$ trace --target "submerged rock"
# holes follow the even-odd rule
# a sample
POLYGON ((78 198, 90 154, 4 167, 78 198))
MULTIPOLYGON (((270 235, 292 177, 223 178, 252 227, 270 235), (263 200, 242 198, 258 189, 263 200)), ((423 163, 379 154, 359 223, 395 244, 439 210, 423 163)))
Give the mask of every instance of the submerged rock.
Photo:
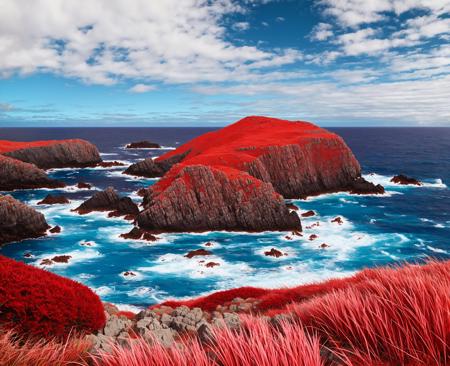
POLYGON ((92 185, 88 183, 82 182, 78 182, 77 184, 77 188, 82 189, 91 189, 92 187, 92 185))
POLYGON ((138 142, 133 142, 126 145, 126 148, 129 149, 150 148, 160 148, 162 147, 158 144, 153 142, 147 141, 140 141, 138 142))
POLYGON ((207 256, 212 255, 212 252, 209 251, 204 249, 196 249, 198 250, 194 250, 189 252, 184 256, 190 259, 196 256, 207 256))
POLYGON ((37 203, 39 205, 44 205, 63 204, 67 204, 71 202, 65 197, 63 196, 56 196, 49 194, 45 197, 45 198, 37 203))
POLYGON ((315 212, 312 210, 308 210, 310 211, 303 212, 301 215, 301 217, 305 217, 304 218, 315 216, 315 212))
POLYGON ((60 233, 61 231, 61 227, 59 226, 55 226, 48 231, 51 233, 60 233))
POLYGON ((411 177, 409 177, 401 174, 393 177, 390 181, 397 184, 406 185, 418 185, 418 186, 422 185, 422 183, 416 179, 411 177))
POLYGON ((49 226, 46 221, 44 215, 40 213, 33 208, 24 204, 10 196, 4 196, 0 195, 0 245, 3 244, 30 238, 44 237, 49 226))
POLYGON ((270 251, 266 251, 264 252, 265 256, 272 256, 278 258, 287 254, 284 254, 280 251, 274 248, 273 247, 270 251))

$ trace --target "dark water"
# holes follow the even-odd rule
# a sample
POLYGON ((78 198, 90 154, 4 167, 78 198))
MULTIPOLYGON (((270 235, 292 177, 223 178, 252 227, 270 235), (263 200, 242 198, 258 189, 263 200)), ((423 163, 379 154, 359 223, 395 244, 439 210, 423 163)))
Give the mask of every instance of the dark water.
MULTIPOLYGON (((343 193, 323 196, 296 202, 303 210, 314 209, 319 215, 302 221, 305 231, 304 238, 285 239, 286 233, 269 233, 253 234, 216 232, 201 234, 162 235, 160 240, 152 244, 119 239, 119 234, 131 230, 131 225, 121 219, 112 219, 97 213, 81 216, 69 211, 91 195, 93 191, 79 190, 71 186, 80 180, 90 182, 99 190, 111 185, 138 201, 135 191, 143 186, 153 184, 155 180, 130 178, 121 174, 123 168, 103 169, 66 169, 54 170, 49 174, 68 183, 69 188, 53 192, 65 195, 73 201, 70 206, 36 206, 37 201, 52 191, 46 190, 18 191, 11 193, 16 197, 33 205, 43 212, 50 224, 63 226, 63 233, 36 240, 29 240, 8 245, 0 249, 0 253, 39 266, 42 259, 58 254, 68 254, 73 257, 69 265, 55 265, 47 269, 83 282, 98 292, 105 300, 121 304, 142 306, 171 297, 194 296, 215 290, 245 285, 272 287, 298 284, 336 276, 343 276, 365 267, 404 261, 419 261, 429 257, 446 258, 450 256, 450 166, 450 128, 336 128, 332 130, 342 136, 360 161, 367 179, 383 184, 388 192, 383 197, 367 196, 354 196, 343 193), (220 267, 206 268, 200 259, 188 259, 183 256, 187 251, 199 248, 208 241, 213 242, 213 256, 206 260, 220 263, 220 267), (390 177, 400 172, 425 181, 423 187, 402 187, 389 182, 390 177), (263 252, 273 247, 277 248, 289 254, 278 259, 264 256, 263 252), (344 218, 344 225, 331 223, 331 219, 338 215, 344 218), (129 269, 136 273, 134 278, 126 278, 122 274, 129 269), (309 234, 318 234, 319 240, 308 241, 309 234), (331 246, 326 251, 317 247, 324 242, 331 246), (22 256, 29 251, 35 257, 27 259, 22 256), (86 240, 94 244, 90 247, 82 246, 86 240), (321 225, 308 228, 318 221, 321 225)), ((167 148, 173 148, 200 134, 212 130, 207 128, 61 128, 17 129, 0 129, 0 139, 25 141, 47 139, 84 138, 96 144, 106 160, 122 160, 128 164, 148 156, 156 156, 167 150, 126 150, 122 147, 127 143, 145 139, 157 142, 167 148)))

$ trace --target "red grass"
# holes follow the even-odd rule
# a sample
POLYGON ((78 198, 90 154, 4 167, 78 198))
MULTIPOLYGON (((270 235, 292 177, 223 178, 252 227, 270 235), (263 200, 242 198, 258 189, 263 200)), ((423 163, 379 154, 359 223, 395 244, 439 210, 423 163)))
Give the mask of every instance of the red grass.
POLYGON ((37 341, 29 340, 25 340, 18 336, 12 331, 5 331, 0 329, 0 365, 17 366, 58 366, 73 365, 76 363, 84 364, 84 361, 89 357, 88 352, 90 346, 89 342, 76 338, 69 338, 63 343, 53 340, 46 341, 42 340, 37 341))
POLYGON ((104 326, 105 318, 103 306, 98 296, 87 287, 81 284, 35 267, 0 256, 0 324, 4 327, 14 328, 22 334, 39 336, 48 338, 57 337, 65 337, 72 332, 92 332, 104 326))
POLYGON ((351 360, 354 365, 438 365, 445 365, 450 362, 450 261, 439 263, 433 262, 424 266, 407 266, 396 269, 380 269, 372 271, 371 279, 343 290, 336 291, 308 302, 289 307, 309 327, 313 327, 322 337, 322 342, 326 342, 335 354, 351 360))
POLYGON ((119 317, 123 316, 131 320, 135 318, 136 314, 130 311, 120 311, 115 315, 119 317))

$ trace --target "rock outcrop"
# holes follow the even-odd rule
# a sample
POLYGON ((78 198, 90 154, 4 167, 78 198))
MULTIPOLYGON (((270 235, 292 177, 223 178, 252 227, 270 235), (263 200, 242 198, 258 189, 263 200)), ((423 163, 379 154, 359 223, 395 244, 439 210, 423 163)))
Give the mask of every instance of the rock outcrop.
POLYGON ((162 179, 149 189, 144 197, 144 210, 138 217, 138 225, 148 230, 177 231, 234 230, 262 231, 267 230, 301 230, 299 216, 287 208, 283 198, 298 198, 330 192, 347 191, 354 193, 384 193, 383 187, 374 185, 362 179, 360 166, 351 151, 340 137, 308 122, 293 122, 263 117, 248 117, 223 129, 205 134, 154 160, 141 162, 130 167, 127 173, 148 176, 157 176, 166 171, 162 179))
POLYGON ((49 226, 46 221, 44 215, 40 213, 33 208, 26 205, 10 196, 0 196, 0 245, 11 242, 18 241, 29 238, 37 238, 45 235, 49 226))
POLYGON ((53 188, 64 187, 65 183, 49 178, 44 170, 40 169, 32 164, 23 162, 6 156, 0 155, 0 191, 7 191, 17 189, 53 188))
POLYGON ((74 210, 81 214, 85 214, 89 213, 93 211, 113 211, 115 214, 112 216, 116 216, 131 215, 136 216, 139 212, 137 205, 128 197, 120 197, 118 193, 112 187, 108 187, 106 190, 96 193, 90 198, 84 202, 77 208, 74 210))
POLYGON ((38 202, 38 205, 46 205, 63 204, 67 204, 71 202, 65 197, 63 196, 56 196, 49 194, 42 200, 38 202))
POLYGON ((0 141, 0 154, 2 154, 24 162, 31 163, 42 169, 73 167, 81 167, 94 166, 101 162, 102 160, 96 147, 92 144, 84 140, 76 139, 71 140, 26 142, 20 142, 0 141))
POLYGON ((291 213, 284 202, 283 197, 275 192, 271 184, 260 181, 246 173, 233 169, 218 169, 202 165, 184 166, 179 165, 175 167, 159 182, 153 188, 143 211, 137 218, 139 226, 148 230, 179 231, 234 230, 262 231, 267 230, 280 230, 301 229, 300 221, 296 213, 291 213))
POLYGON ((126 145, 126 148, 129 149, 135 149, 154 148, 160 148, 162 147, 158 144, 153 142, 147 141, 140 141, 138 142, 133 142, 129 144, 126 145))
POLYGON ((390 181, 397 184, 406 185, 415 185, 419 186, 422 185, 421 182, 414 178, 406 176, 402 174, 401 174, 393 177, 390 181))

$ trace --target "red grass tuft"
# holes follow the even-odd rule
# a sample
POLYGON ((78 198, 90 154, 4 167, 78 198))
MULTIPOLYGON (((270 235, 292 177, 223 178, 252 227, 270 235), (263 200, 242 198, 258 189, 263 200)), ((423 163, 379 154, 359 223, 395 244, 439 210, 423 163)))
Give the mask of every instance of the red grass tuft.
POLYGON ((337 356, 352 360, 352 364, 363 365, 446 365, 450 360, 450 261, 440 263, 434 262, 424 266, 406 266, 402 268, 372 270, 370 279, 343 290, 336 291, 308 302, 290 307, 308 327, 312 327, 319 332, 322 338, 337 356))
POLYGON ((14 328, 22 334, 49 338, 56 337, 65 337, 72 332, 92 332, 104 326, 105 318, 103 306, 98 296, 87 287, 74 281, 2 256, 0 256, 0 323, 4 327, 14 328))
POLYGON ((31 340, 26 340, 18 336, 12 331, 5 331, 0 329, 0 365, 17 366, 65 366, 78 364, 83 365, 88 358, 88 350, 92 344, 84 340, 70 337, 63 343, 53 340, 44 341, 44 340, 35 341, 31 340))

